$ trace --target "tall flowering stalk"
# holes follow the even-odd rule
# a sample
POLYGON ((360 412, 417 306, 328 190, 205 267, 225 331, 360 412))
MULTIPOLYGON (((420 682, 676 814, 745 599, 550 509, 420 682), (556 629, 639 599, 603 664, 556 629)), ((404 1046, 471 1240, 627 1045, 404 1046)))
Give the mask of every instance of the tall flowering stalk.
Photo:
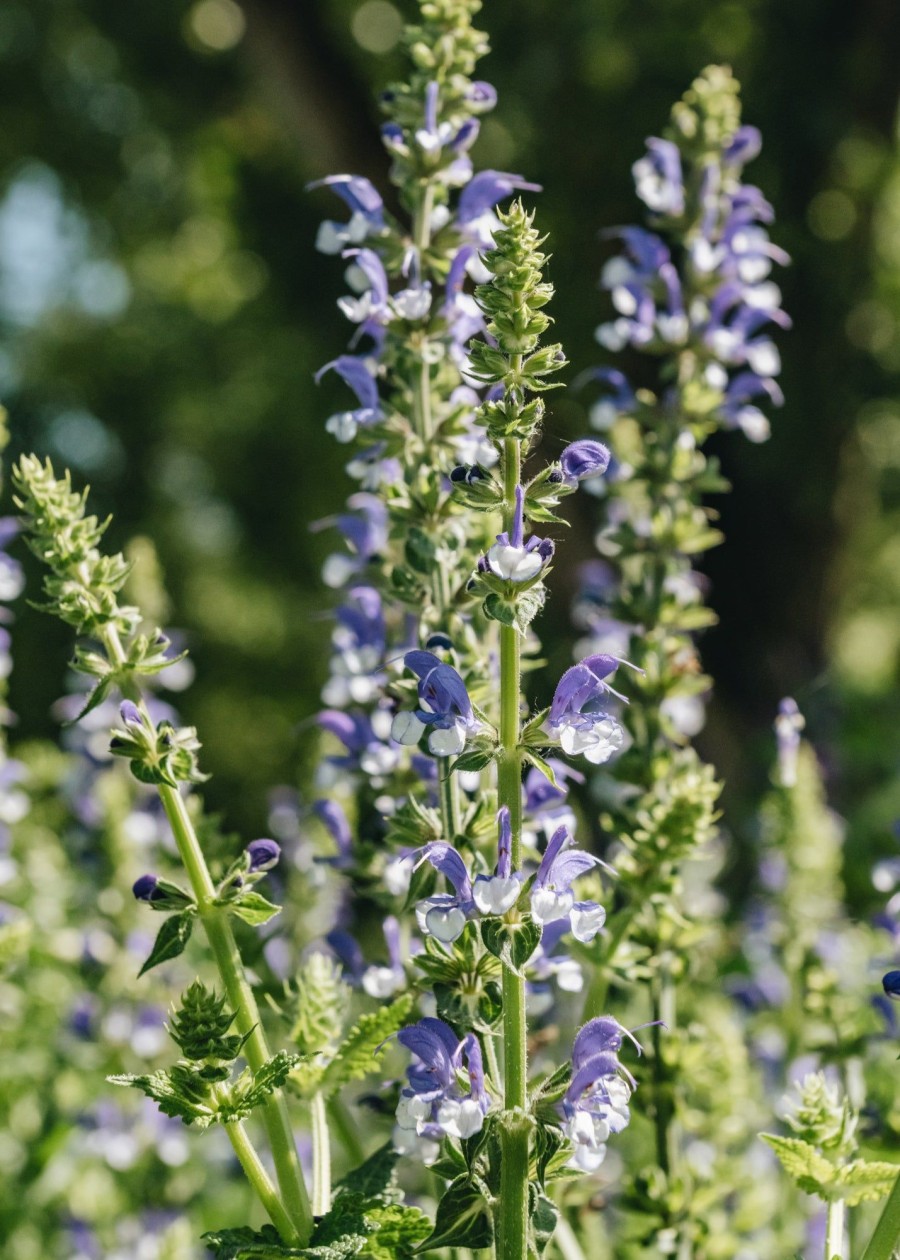
POLYGON ((788 325, 770 268, 787 260, 765 231, 773 212, 758 188, 742 183, 743 166, 760 150, 759 132, 741 123, 738 85, 726 69, 713 66, 702 73, 675 108, 664 136, 647 140, 647 153, 633 167, 638 195, 648 211, 649 225, 615 229, 623 249, 605 264, 601 282, 610 293, 616 316, 598 329, 598 339, 609 351, 636 350, 659 367, 640 366, 634 384, 617 368, 603 367, 592 374, 604 390, 592 413, 596 427, 608 432, 619 466, 609 486, 606 521, 596 538, 604 563, 593 570, 582 606, 593 650, 620 651, 641 668, 626 676, 628 746, 613 768, 618 790, 599 789, 609 803, 602 822, 616 839, 619 898, 598 953, 599 969, 589 999, 588 1011, 603 1008, 609 983, 628 984, 620 964, 626 948, 646 949, 650 962, 651 1014, 668 1028, 655 1030, 652 1085, 642 1100, 654 1124, 661 1189, 639 1198, 658 1219, 659 1238, 689 1238, 704 1229, 702 1219, 691 1220, 694 1195, 681 1189, 688 1175, 680 1154, 679 1115, 685 1082, 684 1039, 676 1036, 678 987, 691 971, 692 907, 684 898, 683 869, 714 836, 718 786, 711 767, 703 765, 689 743, 703 722, 703 697, 710 685, 701 668, 693 634, 716 620, 704 603, 704 579, 692 568, 695 558, 722 540, 703 498, 728 487, 702 445, 716 430, 738 428, 756 442, 768 435, 768 422, 759 404, 780 403, 778 353, 770 335, 772 325, 788 325))
POLYGON ((197 920, 204 928, 226 995, 220 999, 200 986, 186 995, 175 1037, 185 1057, 171 1071, 119 1081, 137 1086, 159 1103, 163 1111, 204 1127, 215 1120, 225 1125, 239 1161, 285 1243, 306 1243, 312 1233, 312 1217, 282 1088, 292 1064, 291 1056, 270 1053, 254 995, 247 979, 234 936, 232 917, 261 924, 278 910, 253 889, 260 876, 278 859, 272 841, 254 842, 218 884, 212 879, 183 787, 203 780, 197 764, 198 742, 193 728, 175 728, 168 721, 154 722, 144 694, 145 681, 172 664, 168 641, 163 634, 140 634, 141 612, 117 600, 130 568, 120 554, 104 555, 99 546, 105 526, 85 512, 85 495, 73 491, 68 477, 58 481, 50 464, 25 456, 12 471, 17 504, 23 514, 29 546, 50 570, 43 584, 49 607, 81 636, 72 664, 95 682, 81 716, 98 707, 112 692, 121 695, 120 725, 112 731, 111 751, 127 759, 136 779, 156 786, 189 883, 189 890, 151 874, 135 883, 135 897, 167 915, 143 971, 182 953, 197 920), (275 1188, 242 1123, 255 1107, 261 1108, 279 1184, 275 1188), (246 1072, 231 1082, 231 1065, 240 1053, 248 1061, 246 1072))

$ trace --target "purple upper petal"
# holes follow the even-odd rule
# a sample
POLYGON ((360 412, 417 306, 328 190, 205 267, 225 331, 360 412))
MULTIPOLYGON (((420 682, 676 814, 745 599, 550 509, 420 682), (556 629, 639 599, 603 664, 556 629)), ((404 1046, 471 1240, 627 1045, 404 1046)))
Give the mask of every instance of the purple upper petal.
POLYGON ((472 903, 472 887, 467 869, 462 858, 450 844, 440 841, 426 844, 421 850, 422 860, 426 860, 450 881, 464 907, 472 903))
POLYGON ((374 224, 380 227, 383 223, 383 200, 371 181, 363 177, 352 175, 334 175, 309 183, 306 188, 311 189, 323 186, 331 188, 348 206, 352 212, 361 213, 374 224))
POLYGON ((522 176, 489 169, 476 174, 462 191, 459 202, 457 217, 459 223, 463 225, 477 218, 486 211, 494 208, 501 201, 516 191, 541 191, 541 186, 527 182, 522 176))

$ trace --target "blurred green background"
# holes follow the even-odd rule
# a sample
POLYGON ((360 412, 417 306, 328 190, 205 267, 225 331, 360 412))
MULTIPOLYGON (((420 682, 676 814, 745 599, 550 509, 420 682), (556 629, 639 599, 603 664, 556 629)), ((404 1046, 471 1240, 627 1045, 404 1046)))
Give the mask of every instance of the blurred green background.
MULTIPOLYGON (((343 396, 336 379, 313 385, 312 372, 344 346, 348 328, 336 309, 342 267, 312 249, 318 221, 336 207, 324 192, 304 193, 305 181, 350 169, 386 185, 375 95, 404 69, 396 41, 412 6, 399 0, 154 0, 5 0, 0 17, 0 394, 12 414, 13 452, 45 452, 93 486, 94 510, 116 514, 109 536, 118 546, 137 533, 154 539, 172 603, 165 622, 185 632, 198 672, 181 714, 201 729, 211 801, 250 833, 264 829, 266 788, 309 776, 315 745, 308 725, 326 670, 329 597, 318 576, 332 539, 308 525, 338 510, 351 486, 341 468, 347 455, 322 430, 343 396)), ((517 171, 543 184, 539 216, 551 239, 558 331, 576 373, 601 359, 592 331, 607 312, 595 281, 606 250, 598 231, 637 217, 629 168, 694 75, 711 60, 730 62, 744 86, 745 118, 763 128, 764 152, 747 173, 776 205, 775 239, 795 260, 780 279, 796 328, 781 338, 787 406, 773 417, 773 439, 760 448, 727 434, 718 447, 735 492, 720 505, 728 541, 707 563, 721 624, 702 647, 719 689, 702 745, 728 779, 727 818, 739 834, 771 758, 770 722, 779 697, 796 694, 827 765, 833 802, 850 819, 852 892, 865 896, 870 854, 891 851, 890 822, 900 814, 900 530, 900 154, 897 131, 900 8, 891 0, 742 0, 525 0, 492 2, 480 14, 495 50, 482 67, 501 95, 475 150, 476 164, 517 171)), ((12 697, 22 735, 51 734, 50 706, 64 688, 68 635, 48 618, 20 609, 12 697)), ((582 501, 541 635, 560 643, 576 561, 589 555, 593 504, 582 501)), ((586 430, 585 399, 557 396, 551 431, 571 438, 586 430)))

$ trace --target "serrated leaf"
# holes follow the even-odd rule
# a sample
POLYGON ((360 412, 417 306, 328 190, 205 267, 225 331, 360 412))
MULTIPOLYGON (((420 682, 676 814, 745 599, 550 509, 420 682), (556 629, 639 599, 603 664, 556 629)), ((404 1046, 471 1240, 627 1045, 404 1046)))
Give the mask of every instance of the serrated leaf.
POLYGON ((232 914, 251 926, 262 926, 270 920, 281 911, 282 907, 271 903, 260 893, 250 890, 245 893, 237 900, 229 904, 228 908, 232 914))
POLYGON ((335 1056, 324 1070, 319 1085, 320 1090, 327 1095, 333 1094, 342 1086, 350 1081, 364 1078, 377 1068, 376 1054, 383 1042, 407 1023, 413 1008, 414 996, 410 993, 405 993, 386 1006, 375 1012, 364 1014, 348 1032, 335 1056))
POLYGON ((254 1107, 266 1100, 277 1089, 284 1085, 293 1067, 297 1064, 299 1056, 281 1049, 253 1072, 251 1093, 246 1098, 247 1106, 254 1107))
POLYGON ((518 974, 522 974, 522 970, 539 945, 542 934, 542 927, 528 916, 513 925, 498 917, 491 916, 483 919, 481 923, 482 939, 486 948, 506 966, 518 974))
POLYGON ((427 1239, 415 1250, 417 1254, 447 1246, 468 1248, 475 1250, 492 1246, 494 1234, 493 1223, 488 1204, 479 1189, 466 1177, 461 1177, 452 1182, 438 1204, 434 1229, 427 1239))
POLYGON ((391 1204, 366 1209, 366 1220, 375 1227, 373 1232, 367 1239, 362 1256, 374 1260, 405 1260, 413 1255, 417 1246, 427 1238, 431 1231, 431 1223, 425 1214, 418 1208, 402 1204, 391 1204))
POLYGON ((784 1169, 804 1192, 817 1196, 827 1201, 832 1197, 831 1189, 836 1179, 838 1171, 834 1165, 817 1151, 813 1145, 798 1138, 763 1133, 759 1136, 774 1150, 784 1169))
POLYGON ((261 1231, 256 1231, 246 1227, 234 1228, 207 1232, 201 1237, 217 1260, 275 1260, 282 1257, 308 1257, 309 1250, 285 1247, 277 1231, 272 1225, 265 1225, 261 1231))
POLYGON ((179 956, 184 950, 191 936, 195 911, 191 908, 168 918, 161 926, 150 954, 138 973, 139 977, 157 965, 179 956))
POLYGON ((843 1198, 849 1206, 853 1207, 865 1201, 876 1201, 890 1192, 900 1176, 900 1165, 884 1161, 854 1160, 840 1171, 839 1195, 833 1196, 843 1198))
POLYGON ((195 1123, 201 1128, 208 1127, 217 1117, 218 1108, 211 1099, 211 1085, 202 1079, 194 1068, 183 1064, 176 1064, 172 1069, 158 1071, 148 1075, 114 1075, 107 1077, 109 1083, 119 1086, 136 1088, 157 1103, 163 1114, 175 1118, 179 1118, 187 1125, 195 1123))

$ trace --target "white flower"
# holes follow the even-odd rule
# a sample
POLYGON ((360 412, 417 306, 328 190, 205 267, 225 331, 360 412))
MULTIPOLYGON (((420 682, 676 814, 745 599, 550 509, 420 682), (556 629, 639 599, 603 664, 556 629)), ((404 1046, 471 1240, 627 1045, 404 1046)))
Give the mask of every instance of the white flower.
POLYGON ((456 1138, 468 1138, 479 1132, 483 1126, 484 1115, 480 1104, 472 1098, 460 1100, 448 1099, 442 1102, 438 1110, 437 1121, 447 1135, 456 1138))
POLYGON ((499 876, 478 876, 474 882, 473 898, 478 909, 482 914, 502 915, 517 902, 521 888, 520 880, 514 876, 503 878, 499 876))
POLYGON ((497 542, 487 551, 487 561, 492 572, 500 578, 516 582, 528 581, 537 576, 544 565, 544 561, 537 549, 529 551, 524 548, 497 542))

